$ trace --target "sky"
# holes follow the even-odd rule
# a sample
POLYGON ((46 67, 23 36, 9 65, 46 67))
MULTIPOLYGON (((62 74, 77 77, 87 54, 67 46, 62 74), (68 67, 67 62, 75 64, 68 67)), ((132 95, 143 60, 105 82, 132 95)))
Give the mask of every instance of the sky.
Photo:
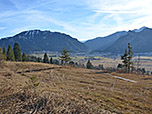
POLYGON ((0 38, 9 37, 7 36, 12 36, 23 31, 36 29, 45 30, 49 30, 53 32, 56 31, 68 34, 77 39, 83 41, 97 37, 106 36, 113 33, 117 31, 138 29, 145 26, 152 28, 152 0, 0 0, 0 38))

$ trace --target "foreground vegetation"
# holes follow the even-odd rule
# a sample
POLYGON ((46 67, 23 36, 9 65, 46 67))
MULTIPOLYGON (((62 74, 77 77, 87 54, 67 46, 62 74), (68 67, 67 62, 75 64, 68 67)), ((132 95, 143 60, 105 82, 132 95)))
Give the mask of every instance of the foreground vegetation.
POLYGON ((134 74, 112 73, 110 74, 130 79, 137 81, 137 83, 128 82, 126 81, 117 79, 113 77, 108 76, 104 73, 98 70, 92 70, 79 68, 67 67, 49 64, 39 63, 17 62, 5 62, 0 68, 0 113, 7 113, 11 114, 18 113, 54 113, 58 114, 63 113, 87 113, 96 114, 105 113, 134 114, 134 113, 141 114, 150 114, 152 111, 152 76, 143 76, 134 74), (35 77, 35 82, 33 78, 33 77, 35 77))

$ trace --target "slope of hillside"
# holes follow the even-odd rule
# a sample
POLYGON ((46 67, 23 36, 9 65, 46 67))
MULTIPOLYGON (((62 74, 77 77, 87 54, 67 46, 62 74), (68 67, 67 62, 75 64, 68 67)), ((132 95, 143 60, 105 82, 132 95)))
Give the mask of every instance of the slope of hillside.
POLYGON ((152 78, 149 76, 142 76, 130 74, 119 74, 115 73, 111 74, 117 76, 137 81, 137 83, 133 83, 117 79, 110 76, 104 75, 104 73, 101 73, 96 70, 90 70, 78 68, 66 67, 59 66, 40 63, 19 63, 6 62, 0 69, 0 113, 46 113, 51 113, 58 114, 65 113, 69 114, 74 113, 80 114, 81 113, 88 113, 97 114, 106 113, 111 114, 111 113, 115 114, 119 113, 120 114, 136 113, 149 114, 152 112, 152 78), (40 83, 37 87, 32 88, 30 81, 32 76, 36 76, 36 81, 40 83))
POLYGON ((71 36, 61 33, 57 32, 44 31, 36 30, 31 30, 29 31, 25 31, 18 34, 12 37, 4 38, 0 40, 0 47, 7 47, 9 45, 13 46, 15 42, 18 42, 20 44, 21 48, 22 51, 26 52, 41 51, 45 50, 46 51, 60 51, 64 48, 65 48, 72 52, 84 52, 88 51, 88 49, 84 44, 80 42, 76 39, 71 37, 71 36))
POLYGON ((87 46, 93 50, 103 50, 109 47, 110 46, 117 40, 122 36, 127 35, 127 32, 125 31, 120 31, 122 32, 117 32, 113 34, 109 35, 105 37, 100 37, 90 40, 86 41, 85 44, 87 46))
POLYGON ((127 44, 130 43, 131 43, 131 45, 133 48, 133 52, 136 53, 141 53, 152 52, 152 29, 148 28, 144 28, 143 30, 139 32, 131 31, 128 32, 128 35, 120 37, 114 44, 105 50, 103 51, 107 52, 118 53, 123 53, 126 48, 127 48, 127 44))

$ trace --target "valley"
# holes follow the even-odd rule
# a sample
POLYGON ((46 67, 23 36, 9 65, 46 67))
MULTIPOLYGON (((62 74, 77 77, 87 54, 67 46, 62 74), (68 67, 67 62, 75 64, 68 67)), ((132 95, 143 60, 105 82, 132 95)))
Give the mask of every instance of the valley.
POLYGON ((83 43, 74 38, 69 35, 63 33, 57 32, 34 30, 25 31, 10 37, 0 39, 0 47, 0 113, 5 114, 28 113, 37 114, 41 113, 43 114, 47 113, 60 114, 79 114, 83 113, 88 114, 150 114, 152 111, 152 70, 151 39, 152 29, 145 27, 140 30, 125 31, 117 32, 105 37, 99 37, 92 40, 89 40, 83 43), (121 55, 123 55, 126 48, 126 59, 121 60, 121 55), (125 64, 122 60, 127 60, 125 64), (117 68, 119 64, 122 68, 117 68), (129 41, 131 45, 130 47, 129 41))
MULTIPOLYGON (((117 69, 118 64, 121 64, 122 62, 121 58, 121 54, 117 55, 109 54, 103 53, 105 54, 94 54, 78 53, 69 53, 72 59, 72 61, 82 64, 86 65, 87 61, 90 60, 93 65, 93 66, 97 66, 102 65, 105 67, 103 68, 112 68, 117 69)), ((135 68, 145 68, 146 71, 149 71, 149 75, 151 75, 152 69, 152 56, 139 56, 135 55, 133 58, 133 63, 135 68), (139 62, 138 60, 139 58, 139 62)), ((60 52, 48 52, 48 56, 54 58, 52 59, 58 60, 60 55, 60 52)), ((38 54, 37 53, 33 54, 29 54, 32 56, 40 57, 43 58, 43 52, 42 52, 38 54)))
POLYGON ((152 0, 68 0, 0 0, 0 114, 152 114, 152 12, 152 0))

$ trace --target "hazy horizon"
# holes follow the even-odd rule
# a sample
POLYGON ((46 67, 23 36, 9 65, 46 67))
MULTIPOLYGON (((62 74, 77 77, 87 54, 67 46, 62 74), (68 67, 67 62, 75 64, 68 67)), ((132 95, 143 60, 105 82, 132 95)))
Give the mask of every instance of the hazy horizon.
POLYGON ((151 16, 152 8, 152 0, 146 0, 145 1, 139 0, 131 0, 133 1, 125 0, 120 1, 116 0, 71 0, 73 1, 65 0, 64 1, 58 0, 25 0, 27 1, 21 0, 18 3, 18 0, 0 0, 0 38, 12 36, 23 31, 36 29, 45 30, 49 30, 53 32, 55 31, 65 33, 70 35, 75 38, 76 38, 80 41, 83 41, 95 38, 96 37, 101 37, 106 36, 118 31, 138 29, 144 26, 152 28, 152 22, 151 24, 152 14, 151 16))

